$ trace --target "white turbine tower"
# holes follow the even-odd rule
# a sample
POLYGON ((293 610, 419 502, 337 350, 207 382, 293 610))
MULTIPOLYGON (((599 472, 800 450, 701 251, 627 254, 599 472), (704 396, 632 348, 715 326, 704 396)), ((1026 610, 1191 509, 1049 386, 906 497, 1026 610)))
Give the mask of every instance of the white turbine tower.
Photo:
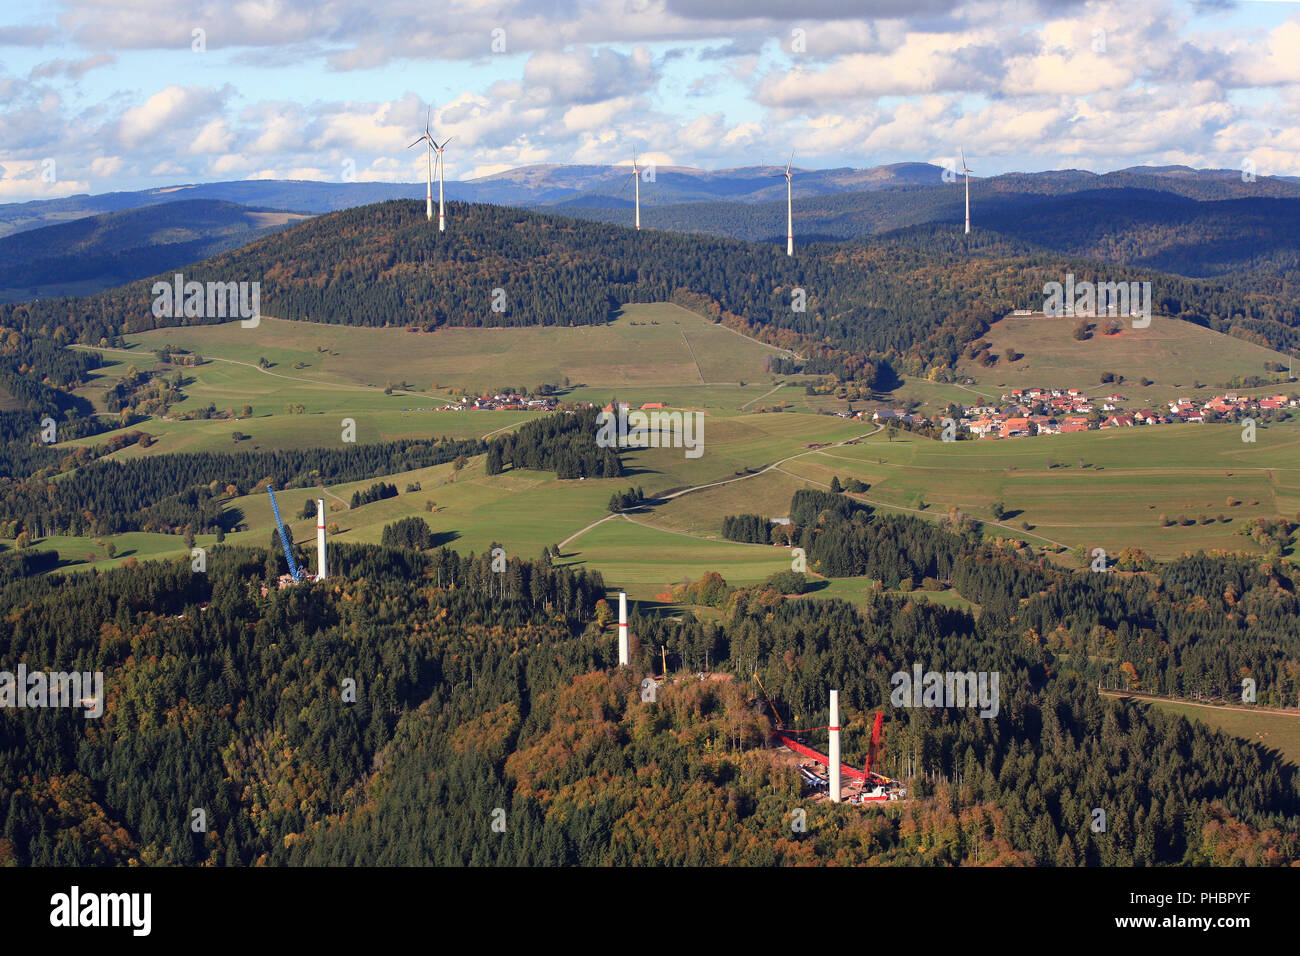
POLYGON ((408 146, 408 150, 422 142, 426 142, 427 158, 427 180, 426 203, 426 218, 432 221, 432 146, 433 142, 430 131, 431 108, 426 121, 426 132, 408 146))
POLYGON ((434 164, 434 154, 436 151, 439 182, 439 231, 445 231, 444 184, 444 167, 442 153, 450 138, 440 145, 432 138, 430 126, 431 108, 426 121, 426 132, 407 147, 408 149, 422 142, 426 143, 427 159, 426 219, 432 220, 432 179, 434 164))
MULTIPOLYGON (((640 171, 635 150, 633 154, 633 159, 631 179, 634 185, 635 203, 635 227, 638 231, 641 227, 640 220, 639 195, 640 171)), ((622 189, 626 189, 626 180, 622 189)))
POLYGON ((452 137, 449 137, 440 145, 430 139, 433 148, 437 153, 437 166, 439 181, 439 231, 445 231, 444 183, 445 165, 443 155, 446 145, 450 142, 452 137))
POLYGON ((967 167, 964 155, 964 149, 961 150, 962 166, 962 170, 965 175, 965 234, 970 234, 970 205, 969 182, 969 177, 971 170, 967 167))
POLYGON ((791 156, 783 174, 787 182, 787 256, 793 256, 792 199, 792 178, 791 167, 794 151, 792 150, 791 156))

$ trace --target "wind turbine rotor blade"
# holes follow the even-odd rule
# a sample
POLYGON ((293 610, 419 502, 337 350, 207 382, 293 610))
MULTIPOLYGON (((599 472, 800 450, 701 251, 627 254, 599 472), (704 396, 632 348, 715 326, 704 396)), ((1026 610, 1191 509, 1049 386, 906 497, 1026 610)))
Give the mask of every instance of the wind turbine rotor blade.
POLYGON ((412 147, 425 140, 427 137, 421 136, 407 147, 408 149, 412 147))

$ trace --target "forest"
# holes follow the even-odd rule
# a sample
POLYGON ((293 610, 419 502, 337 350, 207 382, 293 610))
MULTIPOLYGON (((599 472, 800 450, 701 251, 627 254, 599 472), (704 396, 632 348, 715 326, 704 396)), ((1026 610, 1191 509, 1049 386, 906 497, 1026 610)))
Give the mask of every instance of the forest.
MULTIPOLYGON (((338 483, 423 468, 484 452, 480 440, 443 439, 412 439, 335 448, 281 449, 235 453, 189 452, 129 460, 95 459, 91 449, 60 450, 59 473, 77 467, 76 481, 61 473, 47 474, 50 466, 26 479, 0 477, 0 524, 39 537, 57 534, 111 534, 136 530, 168 533, 230 531, 242 520, 236 509, 224 508, 228 499, 263 489, 268 483, 277 488, 318 486, 321 482, 338 483)), ((29 463, 49 460, 42 455, 29 463)))
POLYGON ((803 577, 734 589, 714 573, 689 587, 689 598, 719 609, 712 619, 633 613, 631 669, 615 669, 616 643, 599 574, 511 557, 499 572, 489 557, 426 549, 394 528, 403 548, 334 544, 330 580, 275 589, 285 564, 277 549, 213 547, 205 574, 177 560, 64 576, 14 577, 0 554, 0 648, 32 669, 104 671, 105 715, 88 721, 78 711, 0 710, 0 864, 354 865, 359 864, 775 864, 1032 865, 1283 864, 1300 862, 1300 772, 1276 752, 1134 702, 1099 697, 1098 680, 1179 693, 1194 687, 1231 690, 1245 673, 1259 680, 1261 703, 1294 700, 1300 688, 1295 581, 1275 565, 1239 557, 1198 555, 1136 574, 1069 573, 990 546, 965 529, 843 508, 818 492, 791 504, 814 571, 822 555, 816 533, 844 538, 858 573, 941 577, 982 608, 978 615, 903 595, 869 594, 863 606, 797 597, 803 577), (827 689, 841 690, 848 762, 861 763, 871 713, 886 710, 885 773, 908 777, 912 799, 869 810, 808 804, 788 763, 766 745, 771 725, 755 672, 784 724, 824 725, 827 689), (1002 706, 990 720, 973 710, 891 707, 889 675, 916 662, 940 670, 998 671, 1002 706), (669 676, 653 705, 640 702, 639 680, 664 656, 669 676), (808 832, 791 832, 790 811, 807 806, 808 832), (1091 830, 1094 808, 1107 812, 1106 831, 1091 830), (205 810, 206 829, 190 828, 194 808, 205 810))
POLYGON ((527 422, 517 429, 494 438, 487 443, 486 470, 489 475, 499 474, 507 465, 513 468, 553 471, 561 479, 588 477, 618 477, 624 475, 621 460, 615 448, 602 448, 597 443, 599 410, 588 408, 568 413, 547 415, 527 422))

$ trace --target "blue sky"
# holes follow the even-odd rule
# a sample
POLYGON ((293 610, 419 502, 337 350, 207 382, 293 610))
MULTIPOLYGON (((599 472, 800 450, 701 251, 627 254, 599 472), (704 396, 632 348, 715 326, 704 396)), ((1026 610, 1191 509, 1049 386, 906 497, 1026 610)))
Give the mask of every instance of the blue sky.
POLYGON ((1051 0, 954 3, 937 0, 519 0, 368 3, 351 0, 68 0, 52 3, 8 0, 0 15, 0 202, 235 178, 290 178, 418 181, 421 177, 419 150, 405 150, 432 106, 438 133, 456 138, 446 155, 449 177, 470 178, 533 163, 622 163, 636 150, 658 164, 715 168, 771 162, 794 145, 802 167, 864 166, 903 161, 941 161, 963 147, 978 173, 1075 167, 1104 171, 1133 165, 1180 163, 1300 176, 1300 3, 1051 0))

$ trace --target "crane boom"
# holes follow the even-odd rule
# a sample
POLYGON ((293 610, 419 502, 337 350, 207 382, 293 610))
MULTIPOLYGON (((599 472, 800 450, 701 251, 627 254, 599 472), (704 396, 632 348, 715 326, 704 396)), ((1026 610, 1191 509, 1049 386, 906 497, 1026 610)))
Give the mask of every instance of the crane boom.
POLYGON ((752 675, 758 684, 771 713, 773 720, 773 726, 775 730, 779 731, 783 730, 782 723, 765 689, 757 672, 752 675))
POLYGON ((873 767, 879 765, 883 724, 883 711, 878 711, 875 717, 865 768, 866 778, 870 780, 880 777, 879 772, 873 773, 873 767))
POLYGON ((302 577, 302 572, 293 556, 288 537, 278 509, 277 503, 272 486, 268 484, 267 488, 275 520, 285 556, 287 561, 291 577, 297 583, 302 577))

